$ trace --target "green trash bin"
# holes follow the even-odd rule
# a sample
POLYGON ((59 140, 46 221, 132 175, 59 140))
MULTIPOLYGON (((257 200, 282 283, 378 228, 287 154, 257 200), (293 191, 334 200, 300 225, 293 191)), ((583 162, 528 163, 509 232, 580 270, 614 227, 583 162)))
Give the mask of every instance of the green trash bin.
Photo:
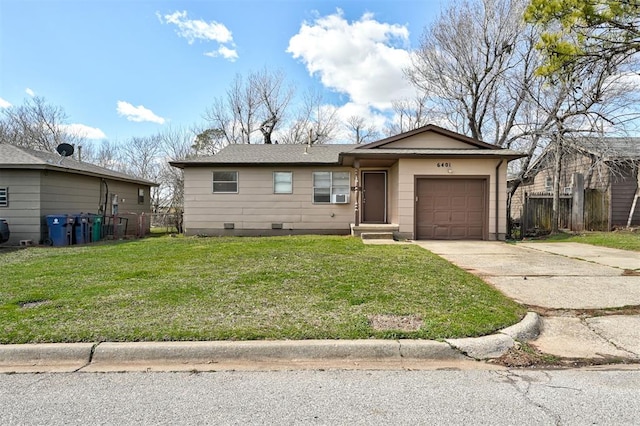
POLYGON ((102 238, 102 223, 103 217, 98 215, 93 215, 93 221, 91 240, 93 242, 100 241, 102 238))

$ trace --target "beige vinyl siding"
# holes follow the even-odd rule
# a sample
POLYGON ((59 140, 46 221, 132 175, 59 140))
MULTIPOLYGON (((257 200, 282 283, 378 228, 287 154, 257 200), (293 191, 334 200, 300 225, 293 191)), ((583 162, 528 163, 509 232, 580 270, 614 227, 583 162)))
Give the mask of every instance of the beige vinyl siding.
POLYGON ((387 217, 390 224, 399 224, 398 192, 399 184, 399 164, 397 161, 388 171, 387 175, 388 195, 388 213, 387 217))
POLYGON ((99 198, 100 190, 100 179, 86 176, 49 171, 42 172, 41 193, 41 215, 76 213, 80 213, 97 212, 100 202, 99 198))
MULTIPOLYGON (((184 223, 187 234, 204 233, 214 235, 224 231, 224 223, 233 223, 236 231, 249 230, 272 230, 272 224, 282 224, 282 230, 333 230, 347 233, 354 218, 352 196, 348 204, 313 204, 312 173, 316 171, 343 171, 352 172, 351 168, 341 167, 329 168, 311 167, 274 168, 266 167, 238 167, 238 194, 221 194, 212 192, 212 180, 214 168, 185 168, 185 210, 184 223), (293 192, 289 194, 273 194, 273 171, 289 171, 293 173, 293 192)), ((224 170, 233 170, 226 166, 224 170)))
MULTIPOLYGON (((105 188, 101 178, 67 173, 47 171, 42 174, 41 213, 43 230, 41 238, 46 238, 48 232, 46 226, 46 215, 59 214, 93 213, 100 214, 99 210, 105 201, 105 188)), ((150 202, 150 187, 133 183, 105 179, 109 192, 106 214, 111 216, 112 210, 111 202, 113 194, 118 194, 118 216, 127 219, 126 228, 126 233, 132 235, 138 233, 140 225, 146 235, 150 230, 150 222, 147 218, 142 219, 141 214, 147 215, 151 213, 150 202), (138 204, 138 188, 144 188, 145 194, 144 204, 138 204)))
POLYGON ((435 133, 423 133, 378 147, 381 149, 413 148, 423 148, 427 147, 431 149, 473 149, 474 147, 467 143, 435 133))
POLYGON ((490 161, 479 159, 399 159, 398 207, 398 223, 400 227, 399 232, 404 235, 414 235, 415 226, 414 222, 415 210, 415 177, 444 176, 456 177, 463 176, 486 177, 489 204, 487 209, 488 213, 488 231, 489 239, 493 240, 497 238, 504 239, 506 231, 506 178, 507 161, 503 162, 500 169, 499 195, 498 212, 496 212, 496 204, 495 173, 499 160, 490 161), (447 163, 451 163, 451 167, 437 167, 438 163, 447 163), (498 215, 498 234, 496 237, 496 228, 495 224, 496 214, 498 215), (450 168, 453 173, 447 173, 450 168))
MULTIPOLYGON (((128 219, 126 230, 127 235, 136 235, 141 232, 144 234, 150 233, 150 219, 148 216, 151 212, 150 187, 137 184, 119 181, 106 180, 109 187, 109 194, 118 194, 118 216, 128 219), (138 188, 143 188, 145 193, 144 198, 144 203, 138 204, 138 188)), ((109 202, 106 213, 111 215, 111 196, 109 196, 109 202)), ((102 194, 100 204, 104 203, 104 188, 102 194)), ((92 212, 98 211, 96 206, 92 212)), ((97 200, 97 192, 95 195, 97 200)))
POLYGON ((21 240, 31 240, 37 243, 41 239, 40 195, 40 171, 21 170, 9 169, 0 170, 0 186, 8 188, 8 206, 0 208, 0 217, 6 219, 9 224, 11 234, 10 239, 7 245, 18 245, 21 240))

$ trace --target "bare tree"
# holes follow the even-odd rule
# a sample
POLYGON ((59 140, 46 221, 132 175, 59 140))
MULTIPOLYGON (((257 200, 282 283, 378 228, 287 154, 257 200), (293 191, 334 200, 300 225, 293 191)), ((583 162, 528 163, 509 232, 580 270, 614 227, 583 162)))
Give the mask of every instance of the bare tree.
POLYGON ((165 157, 162 166, 159 183, 161 184, 160 191, 161 196, 158 203, 155 207, 157 211, 168 212, 174 215, 174 223, 178 232, 183 232, 183 223, 182 219, 184 202, 184 170, 173 167, 168 164, 169 161, 183 160, 193 155, 192 146, 195 138, 204 132, 197 128, 173 128, 169 127, 158 136, 165 157))
POLYGON ((470 0, 454 3, 442 13, 441 18, 425 32, 419 49, 415 52, 412 65, 407 71, 408 78, 422 91, 424 98, 422 109, 429 117, 442 120, 458 131, 500 146, 525 152, 527 157, 512 164, 512 172, 516 175, 515 184, 510 189, 512 195, 517 189, 534 156, 549 142, 558 143, 558 149, 562 150, 562 140, 568 135, 602 128, 623 125, 631 104, 613 81, 622 76, 616 67, 593 67, 566 74, 561 81, 546 80, 535 73, 544 60, 535 48, 540 39, 540 29, 525 23, 523 19, 526 0, 470 0))
POLYGON ((61 143, 79 144, 83 138, 68 131, 66 127, 68 117, 62 107, 47 103, 43 97, 34 97, 26 100, 23 105, 13 106, 1 110, 0 127, 0 136, 3 141, 15 145, 45 151, 53 151, 61 143))
POLYGON ((406 132, 426 125, 428 120, 431 120, 440 123, 446 119, 438 116, 438 111, 427 109, 428 96, 421 94, 411 99, 397 100, 392 103, 394 113, 394 120, 385 130, 386 135, 390 136, 406 132))
POLYGON ((253 87, 253 91, 257 94, 259 102, 259 107, 257 113, 258 123, 258 127, 263 136, 263 142, 270 145, 274 142, 272 138, 274 133, 281 124, 284 118, 286 109, 292 99, 294 92, 293 87, 285 82, 285 76, 282 71, 278 71, 271 73, 265 69, 258 73, 252 73, 249 78, 249 85, 253 87))
POLYGON ((83 143, 83 149, 82 153, 83 161, 89 162, 108 169, 117 170, 121 169, 122 160, 121 159, 121 145, 107 140, 102 140, 99 144, 95 144, 87 142, 83 143))
POLYGON ((353 135, 353 139, 354 143, 359 144, 365 143, 374 139, 378 138, 378 132, 374 125, 368 124, 365 118, 361 116, 351 116, 345 121, 345 126, 349 132, 353 135))
POLYGON ((281 134, 281 139, 282 143, 295 144, 302 144, 306 143, 321 144, 335 139, 339 126, 337 115, 338 109, 333 105, 326 103, 321 93, 313 90, 308 90, 303 97, 301 106, 298 108, 296 117, 281 134))
POLYGON ((455 123, 457 129, 481 141, 489 132, 493 135, 499 125, 494 118, 502 119, 508 112, 512 100, 504 90, 508 71, 520 65, 521 57, 514 53, 525 25, 522 18, 525 5, 523 0, 470 0, 453 3, 424 34, 419 48, 412 57, 412 65, 407 71, 408 78, 428 97, 430 102, 449 112, 449 119, 455 123))
POLYGON ((273 136, 283 122, 287 107, 294 93, 293 88, 285 82, 285 74, 281 71, 270 72, 266 70, 259 72, 250 73, 246 79, 238 74, 224 97, 216 99, 211 108, 206 111, 205 117, 213 129, 218 129, 224 137, 227 144, 248 143, 255 143, 259 141, 254 134, 259 131, 262 136, 262 142, 268 144, 273 143, 273 136))

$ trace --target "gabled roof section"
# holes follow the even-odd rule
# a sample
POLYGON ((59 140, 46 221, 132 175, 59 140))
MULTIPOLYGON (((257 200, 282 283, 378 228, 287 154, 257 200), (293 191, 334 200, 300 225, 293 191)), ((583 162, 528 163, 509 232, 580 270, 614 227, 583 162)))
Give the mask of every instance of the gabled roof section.
POLYGON ((573 138, 568 140, 568 143, 575 148, 611 161, 619 160, 640 159, 640 138, 628 137, 585 137, 581 138, 573 138))
MULTIPOLYGON (((360 145, 355 149, 360 150, 364 150, 384 147, 386 145, 424 133, 431 132, 462 142, 469 145, 469 148, 500 150, 501 148, 497 146, 454 132, 432 124, 430 124, 425 126, 371 143, 363 145, 360 145)), ((424 147, 428 149, 430 147, 424 147)))
POLYGON ((44 169, 105 178, 152 186, 157 186, 157 184, 148 180, 140 179, 130 175, 105 168, 89 163, 81 162, 69 157, 64 158, 56 154, 16 146, 4 143, 0 143, 0 169, 44 169))
POLYGON ((203 166, 212 166, 257 165, 261 166, 272 165, 340 165, 340 153, 350 150, 359 145, 339 144, 321 144, 317 145, 297 144, 233 144, 227 146, 214 156, 200 157, 170 162, 171 165, 179 168, 203 166))

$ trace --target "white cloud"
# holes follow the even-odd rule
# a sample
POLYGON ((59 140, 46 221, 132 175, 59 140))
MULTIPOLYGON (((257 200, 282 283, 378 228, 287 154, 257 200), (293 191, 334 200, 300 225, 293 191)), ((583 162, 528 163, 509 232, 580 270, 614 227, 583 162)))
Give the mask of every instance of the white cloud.
POLYGON ((156 11, 156 14, 161 23, 173 24, 177 26, 176 33, 181 37, 187 39, 188 43, 192 44, 197 40, 218 42, 220 44, 217 50, 205 53, 206 56, 213 57, 222 57, 232 62, 238 58, 238 54, 236 50, 233 41, 232 33, 224 24, 213 21, 208 22, 198 19, 188 19, 186 11, 177 11, 163 16, 156 11))
POLYGON ((410 53, 408 47, 409 33, 407 27, 402 25, 382 23, 375 20, 372 14, 365 14, 357 21, 349 22, 343 17, 343 13, 339 8, 335 14, 319 17, 312 23, 303 23, 298 33, 290 39, 287 52, 304 63, 311 75, 317 74, 324 86, 348 95, 353 103, 370 106, 383 110, 389 110, 393 100, 414 96, 415 90, 403 76, 403 68, 410 66, 410 53))
POLYGON ((0 108, 8 108, 12 106, 13 105, 9 102, 1 98, 0 99, 0 108))
POLYGON ((118 115, 126 117, 128 121, 141 122, 152 122, 162 124, 166 121, 164 118, 158 116, 150 110, 141 105, 136 107, 129 103, 124 101, 117 101, 117 109, 118 115))
POLYGON ((221 56, 231 62, 235 62, 238 57, 238 52, 234 49, 230 49, 225 46, 220 46, 217 51, 213 51, 204 53, 205 56, 212 57, 216 57, 221 56))
POLYGON ((31 89, 30 88, 26 88, 25 91, 29 96, 33 97, 35 96, 35 92, 31 89))
POLYGON ((60 126, 64 131, 70 134, 80 137, 88 139, 106 139, 106 135, 101 129, 92 127, 82 124, 74 123, 76 124, 62 125, 60 126))
POLYGON ((190 45, 197 39, 216 41, 220 43, 227 43, 232 42, 232 33, 225 25, 214 21, 207 22, 199 19, 194 20, 187 18, 187 11, 177 12, 162 16, 158 12, 156 14, 162 23, 175 24, 178 28, 176 31, 179 36, 187 39, 190 45))

